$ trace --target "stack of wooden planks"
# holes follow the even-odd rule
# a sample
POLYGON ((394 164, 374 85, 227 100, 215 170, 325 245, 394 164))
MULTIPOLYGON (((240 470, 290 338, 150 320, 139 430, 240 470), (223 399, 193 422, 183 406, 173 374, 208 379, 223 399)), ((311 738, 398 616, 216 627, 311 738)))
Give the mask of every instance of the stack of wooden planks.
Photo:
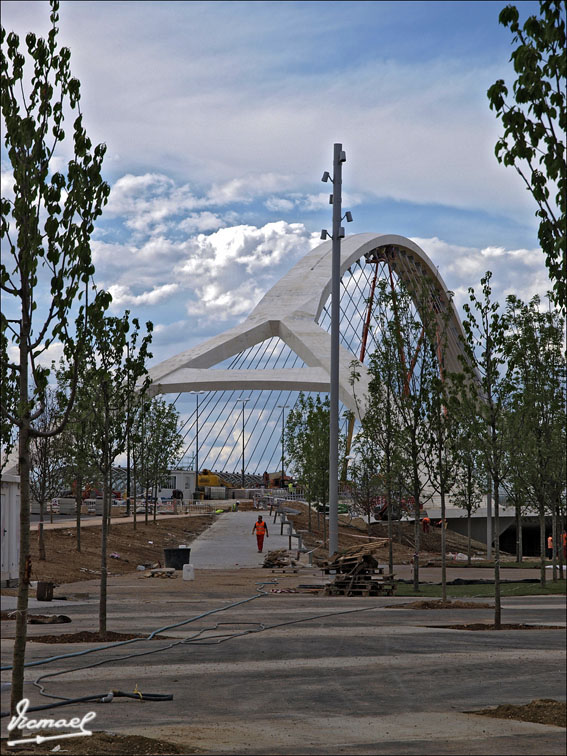
POLYGON ((393 595, 395 588, 394 575, 383 575, 384 568, 380 566, 373 552, 387 543, 387 539, 378 539, 365 545, 351 548, 336 556, 333 561, 327 562, 323 568, 324 573, 336 575, 332 583, 328 584, 325 591, 326 595, 341 596, 364 596, 393 595))

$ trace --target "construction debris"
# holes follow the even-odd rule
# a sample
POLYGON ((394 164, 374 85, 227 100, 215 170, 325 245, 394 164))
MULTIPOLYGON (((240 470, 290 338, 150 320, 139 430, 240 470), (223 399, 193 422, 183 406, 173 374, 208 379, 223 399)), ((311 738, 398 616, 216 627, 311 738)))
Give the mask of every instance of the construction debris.
POLYGON ((297 564, 297 560, 292 559, 286 549, 276 549, 278 550, 269 551, 264 559, 263 568, 284 568, 295 567, 297 564))
POLYGON ((148 578, 175 578, 177 577, 175 568, 167 568, 154 568, 147 571, 139 577, 148 578))
POLYGON ((327 585, 325 589, 326 595, 341 596, 362 596, 393 595, 395 588, 394 575, 383 576, 384 568, 379 566, 378 560, 373 556, 373 551, 383 546, 387 539, 380 539, 362 546, 352 548, 347 550, 333 561, 327 562, 323 568, 323 572, 328 575, 335 574, 333 582, 327 585))
POLYGON ((65 615, 28 615, 28 624, 60 624, 69 623, 73 620, 65 615))

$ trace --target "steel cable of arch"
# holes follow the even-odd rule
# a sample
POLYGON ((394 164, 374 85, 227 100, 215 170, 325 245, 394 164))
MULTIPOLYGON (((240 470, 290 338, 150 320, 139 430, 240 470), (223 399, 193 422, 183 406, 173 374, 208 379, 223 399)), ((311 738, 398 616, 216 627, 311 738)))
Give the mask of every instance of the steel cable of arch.
MULTIPOLYGON (((278 366, 283 353, 285 356, 282 367, 285 367, 291 357, 294 357, 293 368, 295 366, 300 358, 290 349, 284 350, 283 347, 276 359, 274 367, 278 366)), ((259 413, 250 435, 249 440, 251 439, 255 429, 259 422, 262 414, 267 405, 267 404, 276 392, 271 390, 268 394, 268 398, 264 404, 264 408, 259 413)), ((265 423, 264 429, 268 427, 268 423, 270 422, 275 411, 273 407, 267 419, 262 418, 265 423)), ((249 452, 249 457, 251 460, 264 432, 263 430, 253 450, 249 452)), ((230 459, 238 441, 237 441, 230 452, 228 459, 230 459)), ((281 344, 286 347, 285 343, 277 339, 275 346, 281 344)), ((269 439, 262 454, 262 458, 268 445, 269 446, 271 439, 269 439)), ((278 393, 278 398, 274 401, 277 403, 282 393, 282 389, 278 393)), ((258 395, 258 399, 252 409, 255 409, 260 399, 258 395)), ((245 451, 248 444, 247 441, 245 444, 245 451)), ((272 352, 269 359, 271 359, 273 353, 273 349, 272 352)))
MULTIPOLYGON (((250 456, 252 458, 270 422, 277 408, 276 405, 282 401, 281 397, 284 390, 280 390, 267 419, 263 429, 250 456)), ((285 368, 290 358, 293 357, 293 362, 290 368, 294 368, 300 360, 300 357, 289 348, 283 362, 282 368, 285 368)), ((262 460, 271 441, 271 437, 270 436, 262 452, 261 458, 262 460)), ((264 406, 265 409, 269 400, 273 397, 276 392, 270 390, 268 398, 264 406)), ((288 399, 283 401, 285 404, 289 399, 289 398, 293 392, 288 392, 288 399)), ((271 464, 272 457, 267 465, 271 464)), ((302 360, 300 361, 304 364, 302 360)))
MULTIPOLYGON (((183 437, 183 442, 195 425, 197 420, 196 415, 196 408, 190 415, 183 427, 184 427, 192 416, 195 415, 195 419, 186 432, 183 437)), ((202 404, 203 410, 206 410, 207 408, 213 400, 213 392, 208 392, 204 402, 202 404)), ((237 362, 238 356, 237 354, 230 363, 229 368, 233 366, 237 362)), ((182 458, 188 453, 191 446, 191 441, 187 446, 185 450, 182 458)), ((208 419, 207 417, 204 422, 208 419)))
MULTIPOLYGON (((276 337, 272 337, 272 338, 261 343, 266 345, 260 358, 258 364, 260 364, 262 360, 265 356, 268 350, 271 346, 270 356, 268 358, 268 362, 272 357, 274 352, 278 346, 282 342, 276 337)), ((225 464, 227 468, 230 466, 230 461, 235 451, 241 440, 237 438, 234 443, 226 459, 225 464)), ((238 416, 229 432, 229 436, 233 432, 239 420, 238 416)), ((224 450, 224 446, 219 452, 215 460, 215 464, 224 450)), ((223 430, 226 424, 226 420, 215 440, 215 444, 220 434, 223 430)), ((255 359, 258 355, 258 351, 251 357, 251 361, 255 359)), ((247 444, 244 440, 244 450, 246 451, 247 444)), ((234 473, 238 472, 235 468, 234 473)), ((247 398, 250 399, 251 395, 247 398)), ((238 461, 238 455, 237 458, 238 461)))
MULTIPOLYGON (((290 401, 292 396, 295 392, 289 391, 286 399, 281 399, 282 390, 275 401, 275 405, 271 410, 265 426, 256 444, 254 451, 259 446, 265 431, 268 427, 277 409, 277 403, 281 402, 281 403, 286 404, 290 401)), ((271 443, 273 443, 273 435, 270 434, 259 458, 260 462, 264 458, 271 443)), ((273 451, 267 465, 269 468, 273 459, 274 453, 273 451)), ((277 417, 274 424, 274 429, 277 425, 277 417)), ((278 443, 276 440, 273 447, 277 447, 278 443)), ((256 472, 258 469, 258 462, 256 466, 256 472)), ((297 402, 297 398, 293 405, 297 402)), ((280 437, 280 443, 281 441, 281 435, 280 437)), ((279 416, 279 411, 277 413, 279 416)))
MULTIPOLYGON (((272 337, 258 345, 260 348, 255 350, 253 354, 250 355, 249 360, 255 360, 263 346, 263 351, 259 361, 261 361, 270 347, 274 338, 272 337)), ((230 414, 225 420, 210 448, 214 448, 220 436, 224 431, 230 417, 230 414)), ((222 447, 217 454, 212 467, 215 468, 221 455, 224 451, 224 447, 222 447)), ((235 446, 234 444, 226 460, 226 465, 228 468, 235 446)), ((277 338, 275 342, 272 346, 272 355, 278 343, 277 338)), ((237 417, 230 431, 232 433, 238 421, 238 417, 237 417)), ((226 402, 220 414, 226 409, 228 402, 226 402)), ((237 391, 233 391, 229 400, 230 401, 236 392, 237 391)), ((244 365, 247 358, 241 361, 244 365)), ((245 350, 244 355, 247 351, 251 350, 245 350)), ((237 444, 238 440, 234 443, 237 444)))
MULTIPOLYGON (((230 403, 234 403, 235 400, 234 395, 239 392, 237 390, 223 392, 209 413, 204 422, 207 423, 214 410, 218 408, 220 404, 226 396, 228 394, 223 406, 218 412, 215 420, 206 434, 200 446, 204 447, 208 440, 213 428, 220 419, 230 403)), ((235 367, 231 369, 240 369, 240 366, 245 364, 251 350, 248 349, 238 354, 231 364, 235 367)), ((204 462, 210 455, 210 450, 214 448, 221 434, 229 421, 230 413, 226 418, 217 435, 204 456, 204 462)), ((254 351, 251 359, 255 358, 263 347, 265 353, 269 347, 270 339, 253 347, 254 351)), ((216 469, 216 465, 221 454, 224 449, 224 446, 218 453, 210 469, 216 469)), ((235 422, 230 432, 234 431, 235 422)))
MULTIPOLYGON (((268 463, 267 468, 271 467, 275 456, 280 454, 281 448, 281 432, 279 438, 274 444, 274 448, 268 463)), ((281 399, 281 391, 280 394, 280 398, 278 398, 277 402, 282 402, 282 404, 286 404, 290 401, 294 391, 289 391, 286 399, 281 399)), ((262 453, 262 457, 266 454, 269 444, 273 437, 273 435, 266 444, 262 453)), ((294 407, 297 402, 297 398, 292 406, 294 407)), ((273 413, 270 413, 270 421, 271 419, 273 413)), ((276 419, 275 428, 278 424, 276 419)), ((292 408, 290 405, 290 409, 292 408)), ((279 415, 279 411, 277 414, 279 415)), ((280 458, 281 461, 281 455, 280 458)))
MULTIPOLYGON (((259 438, 253 450, 249 451, 249 459, 252 459, 264 433, 272 419, 274 414, 278 414, 276 405, 281 401, 283 390, 279 390, 277 393, 278 395, 272 407, 269 412, 267 419, 263 418, 264 426, 259 438)), ((291 349, 288 349, 281 367, 285 368, 290 358, 294 357, 292 367, 295 367, 300 359, 291 349)), ((262 452, 261 458, 262 460, 270 443, 273 443, 271 435, 270 436, 262 452)), ((250 435, 249 440, 252 438, 254 431, 257 426, 263 409, 258 417, 250 435)), ((270 391, 269 394, 268 401, 273 398, 276 393, 275 391, 270 391)), ((284 350, 281 351, 276 360, 276 367, 280 358, 284 350)), ((271 459, 267 466, 269 467, 271 463, 271 459)), ((265 409, 267 403, 265 403, 264 408, 265 409)), ((291 391, 287 396, 291 395, 291 391)))
MULTIPOLYGON (((281 402, 285 404, 289 401, 294 392, 289 390, 287 399, 283 400, 281 398, 284 390, 280 390, 270 412, 263 430, 256 444, 254 451, 258 446, 268 426, 277 410, 277 404, 281 402)), ((303 364, 304 364, 300 357, 290 349, 289 349, 284 359, 282 367, 285 368, 290 358, 293 357, 292 368, 296 367, 299 360, 303 364)), ((272 440, 272 436, 270 434, 261 455, 261 459, 263 459, 272 440)), ((268 469, 271 466, 275 452, 273 452, 267 464, 268 469)), ((270 392, 271 397, 276 392, 270 392)), ((277 447, 277 441, 274 445, 274 449, 277 447)))

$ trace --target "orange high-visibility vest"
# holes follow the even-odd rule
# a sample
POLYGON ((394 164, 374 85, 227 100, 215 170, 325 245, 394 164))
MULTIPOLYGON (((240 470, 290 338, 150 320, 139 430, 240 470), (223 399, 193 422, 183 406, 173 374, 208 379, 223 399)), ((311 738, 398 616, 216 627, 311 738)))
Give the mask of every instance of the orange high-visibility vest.
POLYGON ((553 549, 553 540, 552 536, 549 536, 547 540, 547 545, 549 550, 553 549))
POLYGON ((266 528, 266 524, 267 523, 258 521, 255 523, 256 533, 258 535, 265 535, 266 528))

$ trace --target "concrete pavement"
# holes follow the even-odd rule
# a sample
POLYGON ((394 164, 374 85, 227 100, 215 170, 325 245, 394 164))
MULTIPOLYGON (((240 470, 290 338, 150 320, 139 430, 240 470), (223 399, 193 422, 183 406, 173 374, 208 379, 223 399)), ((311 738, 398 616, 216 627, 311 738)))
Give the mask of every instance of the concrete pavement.
MULTIPOLYGON (((225 569, 235 567, 257 567, 262 566, 267 551, 283 548, 288 549, 288 526, 283 526, 284 535, 280 535, 281 527, 279 520, 275 524, 267 511, 240 511, 238 512, 227 512, 220 516, 212 526, 201 534, 191 544, 191 562, 196 569, 225 569), (263 555, 257 552, 256 536, 252 534, 252 529, 259 513, 267 524, 269 536, 264 541, 263 555)), ((297 540, 292 538, 292 545, 297 546, 297 540)))

